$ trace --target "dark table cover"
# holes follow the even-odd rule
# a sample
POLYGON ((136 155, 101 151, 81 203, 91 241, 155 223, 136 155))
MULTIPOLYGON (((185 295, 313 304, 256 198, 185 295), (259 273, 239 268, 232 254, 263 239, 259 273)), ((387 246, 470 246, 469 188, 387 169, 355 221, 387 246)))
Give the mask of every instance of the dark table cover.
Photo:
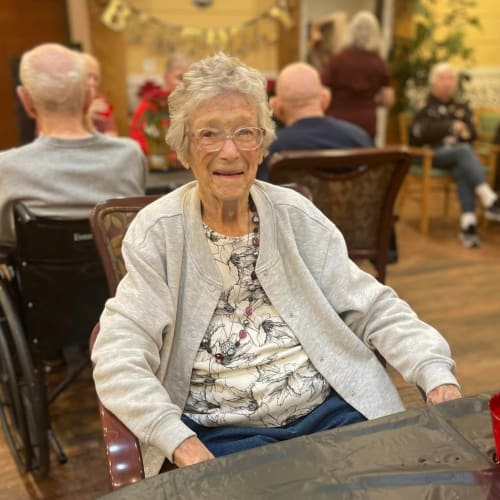
POLYGON ((489 393, 448 402, 436 406, 419 408, 371 421, 353 425, 258 448, 161 474, 124 488, 103 497, 107 500, 224 499, 382 499, 386 500, 439 499, 500 499, 500 466, 494 464, 494 446, 488 406, 489 393))
POLYGON ((182 185, 195 179, 191 171, 179 166, 178 168, 165 171, 155 170, 150 170, 147 172, 146 183, 146 194, 165 194, 182 185))

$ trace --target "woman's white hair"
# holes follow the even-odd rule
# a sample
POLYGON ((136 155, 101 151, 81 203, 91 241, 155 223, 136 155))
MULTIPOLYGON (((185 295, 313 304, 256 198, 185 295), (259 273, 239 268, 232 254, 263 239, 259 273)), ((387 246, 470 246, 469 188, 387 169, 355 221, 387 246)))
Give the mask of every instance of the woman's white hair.
POLYGON ((381 33, 380 25, 375 15, 368 11, 360 11, 350 20, 345 37, 342 43, 342 48, 354 47, 371 52, 377 53, 382 56, 383 54, 383 41, 381 33))
POLYGON ((452 73, 455 78, 457 78, 457 71, 455 67, 451 64, 447 62, 439 62, 434 65, 431 69, 429 73, 428 82, 432 86, 438 76, 443 73, 448 72, 452 73))
POLYGON ((51 43, 40 45, 23 54, 20 63, 20 81, 29 94, 34 104, 38 109, 48 112, 70 114, 75 114, 83 111, 84 101, 87 89, 87 71, 86 64, 81 54, 60 45, 51 43))
POLYGON ((266 90, 266 81, 263 75, 257 70, 246 65, 237 58, 220 52, 191 65, 176 88, 168 98, 170 122, 166 138, 167 143, 175 150, 180 161, 184 164, 188 164, 189 141, 185 140, 191 116, 200 103, 215 97, 227 94, 240 94, 246 97, 250 103, 254 104, 257 110, 258 120, 258 126, 265 130, 263 147, 264 154, 275 137, 275 126, 271 117, 272 112, 269 106, 266 90))

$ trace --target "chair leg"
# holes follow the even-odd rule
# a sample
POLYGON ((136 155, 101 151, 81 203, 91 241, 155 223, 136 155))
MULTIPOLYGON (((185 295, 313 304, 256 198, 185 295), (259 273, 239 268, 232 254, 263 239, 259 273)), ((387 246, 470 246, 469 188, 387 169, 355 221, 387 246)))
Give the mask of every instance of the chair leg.
POLYGON ((427 235, 429 231, 429 190, 424 186, 422 191, 421 210, 420 230, 423 234, 427 235))
POLYGON ((444 191, 444 204, 443 211, 446 217, 447 216, 449 215, 449 210, 450 196, 449 194, 450 188, 451 187, 447 186, 444 191))
POLYGON ((431 180, 432 160, 430 157, 426 157, 423 162, 422 189, 422 209, 420 229, 423 234, 427 235, 429 231, 429 222, 430 202, 431 180))
POLYGON ((398 195, 395 206, 396 208, 396 212, 398 213, 402 213, 406 198, 407 195, 409 182, 408 177, 406 177, 401 186, 398 195))

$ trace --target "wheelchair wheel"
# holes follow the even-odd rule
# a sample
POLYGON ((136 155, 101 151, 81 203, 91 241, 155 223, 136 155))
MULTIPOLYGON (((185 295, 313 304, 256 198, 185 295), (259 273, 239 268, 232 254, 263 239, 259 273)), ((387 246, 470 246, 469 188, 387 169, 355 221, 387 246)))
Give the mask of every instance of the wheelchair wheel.
POLYGON ((43 478, 47 476, 49 468, 50 458, 48 434, 49 424, 48 409, 44 384, 40 371, 35 368, 23 329, 5 283, 0 281, 0 414, 1 421, 10 449, 18 467, 22 473, 31 472, 37 478, 43 478))

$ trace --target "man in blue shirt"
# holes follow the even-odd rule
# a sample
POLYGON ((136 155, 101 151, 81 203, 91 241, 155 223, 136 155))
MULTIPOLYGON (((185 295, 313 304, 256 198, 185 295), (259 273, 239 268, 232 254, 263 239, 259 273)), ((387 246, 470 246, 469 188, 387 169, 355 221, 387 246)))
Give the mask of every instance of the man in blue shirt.
POLYGON ((302 62, 288 64, 279 74, 276 85, 276 95, 269 101, 275 116, 284 123, 285 127, 279 130, 276 138, 269 148, 269 154, 260 166, 258 171, 257 178, 267 180, 268 175, 266 166, 267 160, 273 153, 286 150, 344 149, 349 148, 373 147, 373 142, 370 136, 361 128, 346 121, 325 116, 325 111, 328 107, 330 100, 330 92, 327 88, 323 87, 317 70, 310 65, 302 62))

